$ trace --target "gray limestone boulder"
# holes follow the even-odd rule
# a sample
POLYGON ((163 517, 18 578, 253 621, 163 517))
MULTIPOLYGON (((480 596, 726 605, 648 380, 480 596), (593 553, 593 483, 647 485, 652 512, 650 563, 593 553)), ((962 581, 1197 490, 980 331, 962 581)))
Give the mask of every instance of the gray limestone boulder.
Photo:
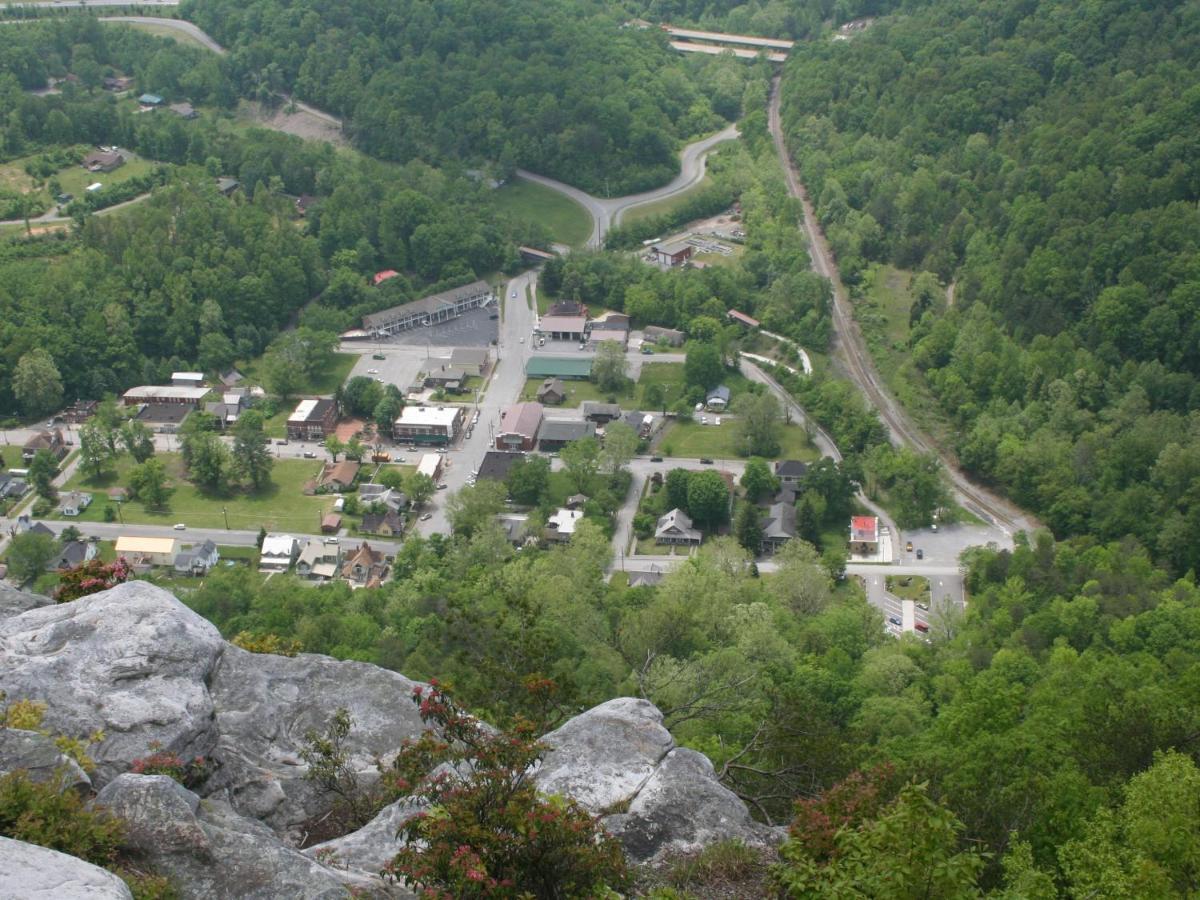
POLYGON ((18 590, 0 583, 0 619, 11 617, 32 609, 53 604, 53 600, 46 596, 18 590))
POLYGON ((745 803, 718 781, 712 764, 706 756, 686 748, 677 748, 668 754, 631 803, 626 813, 609 816, 603 820, 607 830, 621 841, 631 859, 640 862, 651 861, 665 854, 694 851, 723 840, 737 839, 751 846, 765 846, 779 842, 780 831, 753 821, 745 803))
POLYGON ((209 754, 217 739, 213 706, 207 684, 225 645, 216 628, 162 589, 139 580, 70 603, 33 609, 0 621, 0 688, 10 699, 27 698, 48 704, 43 727, 54 733, 81 738, 101 729, 107 737, 89 752, 98 763, 94 781, 101 785, 127 769, 133 759, 147 754, 153 742, 184 757, 209 754))
POLYGON ((219 738, 216 754, 223 766, 204 788, 206 793, 224 790, 234 808, 283 832, 327 808, 328 803, 303 776, 306 770, 300 756, 307 731, 323 731, 339 706, 350 712, 354 725, 345 745, 360 776, 367 779, 377 776, 376 758, 389 762, 406 738, 417 738, 424 729, 411 695, 421 685, 396 673, 372 665, 309 654, 288 657, 251 653, 228 645, 210 681, 219 738))
POLYGON ((356 831, 339 838, 306 848, 303 852, 316 859, 336 860, 338 864, 365 874, 377 874, 393 859, 401 844, 396 834, 402 825, 425 808, 423 803, 409 799, 402 799, 386 807, 369 823, 356 831))
POLYGON ((105 870, 72 856, 31 844, 0 837, 0 897, 16 900, 132 900, 131 891, 121 879, 105 870))
POLYGON ((83 793, 91 793, 91 780, 77 762, 64 754, 56 747, 52 738, 37 732, 17 729, 0 728, 0 775, 17 770, 25 771, 34 782, 45 782, 61 776, 63 789, 73 788, 83 793))
POLYGON ((226 803, 213 799, 202 800, 167 777, 124 774, 109 782, 94 801, 129 822, 125 848, 155 872, 169 877, 187 900, 223 900, 234 896, 246 900, 272 900, 283 896, 300 900, 342 900, 351 890, 367 896, 383 894, 386 889, 379 880, 329 868, 284 843, 279 836, 260 823, 241 817, 226 803))
POLYGON ((542 739, 553 750, 544 757, 536 775, 539 791, 572 797, 594 814, 615 812, 637 795, 662 760, 676 746, 673 738, 664 726, 662 713, 649 701, 633 698, 617 698, 578 715, 542 739))

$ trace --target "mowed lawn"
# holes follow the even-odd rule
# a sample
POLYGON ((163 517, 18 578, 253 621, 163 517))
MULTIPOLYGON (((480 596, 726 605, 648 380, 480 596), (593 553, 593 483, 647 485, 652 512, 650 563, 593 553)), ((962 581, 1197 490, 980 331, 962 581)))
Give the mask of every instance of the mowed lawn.
POLYGON ((555 241, 574 247, 582 246, 592 234, 592 222, 590 216, 581 205, 559 193, 543 186, 515 176, 493 193, 497 208, 520 221, 540 224, 548 229, 555 241))
MULTIPOLYGON (((354 353, 335 353, 331 354, 330 362, 299 386, 297 393, 301 395, 332 395, 348 378, 352 369, 361 356, 354 353)), ((237 367, 249 384, 261 386, 260 358, 237 367)), ((283 403, 289 416, 294 407, 295 402, 283 403)))
POLYGON ((629 208, 621 215, 620 226, 628 226, 643 220, 668 215, 672 213, 696 194, 712 185, 712 178, 707 173, 700 181, 686 190, 671 196, 629 208))
MULTIPOLYGON (((586 401, 609 402, 610 393, 601 391, 599 387, 590 381, 584 380, 564 380, 563 384, 567 392, 567 396, 560 408, 574 408, 586 401)), ((544 378, 527 378, 526 382, 521 394, 521 400, 536 400, 537 389, 543 384, 544 378)), ((633 409, 633 392, 628 390, 615 395, 614 400, 626 409, 633 409)), ((547 407, 548 413, 552 414, 553 407, 547 407)))
POLYGON ((21 468, 26 467, 22 458, 22 447, 14 445, 5 445, 0 447, 0 460, 3 464, 2 468, 6 469, 21 468))
POLYGON ((139 157, 128 161, 122 166, 111 172, 90 172, 77 165, 61 171, 56 175, 64 193, 72 194, 77 198, 84 196, 86 187, 93 183, 99 183, 107 187, 117 185, 134 178, 149 174, 157 164, 139 157))
MULTIPOLYGON (((665 456, 692 458, 734 459, 742 457, 738 452, 738 426, 736 420, 726 419, 719 425, 703 425, 696 422, 676 422, 669 425, 658 445, 658 452, 665 456)), ((780 434, 781 451, 770 459, 794 459, 804 461, 815 461, 820 455, 810 442, 805 431, 798 426, 782 426, 780 434)))
POLYGON ((126 23, 110 22, 110 26, 121 26, 130 28, 160 37, 174 40, 181 45, 194 47, 206 50, 210 48, 191 35, 166 25, 147 23, 126 23))
MULTIPOLYGON (((181 456, 175 452, 156 455, 166 466, 173 489, 165 511, 152 511, 136 500, 121 504, 121 515, 125 523, 164 525, 183 523, 196 528, 225 528, 224 508, 228 511, 228 527, 233 530, 289 530, 310 533, 319 533, 320 518, 333 507, 334 495, 306 496, 303 492, 304 485, 319 474, 323 463, 315 460, 275 460, 272 472, 272 485, 254 494, 234 493, 226 497, 205 495, 184 479, 181 456)), ((104 509, 110 502, 104 494, 109 488, 125 486, 127 473, 133 464, 131 457, 123 455, 115 467, 96 481, 78 470, 63 490, 80 490, 95 493, 93 503, 75 522, 105 522, 104 509)))
MULTIPOLYGON (((666 407, 669 408, 685 396, 686 388, 683 363, 645 362, 642 367, 637 389, 637 399, 639 404, 648 411, 662 411, 649 408, 645 400, 645 391, 650 384, 657 384, 663 389, 666 407)), ((750 391, 751 382, 739 372, 727 369, 722 383, 730 389, 732 402, 736 405, 736 398, 750 391)))

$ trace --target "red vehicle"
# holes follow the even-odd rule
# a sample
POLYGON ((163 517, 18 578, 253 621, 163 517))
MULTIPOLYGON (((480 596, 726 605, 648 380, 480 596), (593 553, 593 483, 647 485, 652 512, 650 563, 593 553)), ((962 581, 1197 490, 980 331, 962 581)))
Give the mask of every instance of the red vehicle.
POLYGON ((929 626, 923 622, 917 621, 914 625, 916 630, 922 633, 929 633, 929 626))

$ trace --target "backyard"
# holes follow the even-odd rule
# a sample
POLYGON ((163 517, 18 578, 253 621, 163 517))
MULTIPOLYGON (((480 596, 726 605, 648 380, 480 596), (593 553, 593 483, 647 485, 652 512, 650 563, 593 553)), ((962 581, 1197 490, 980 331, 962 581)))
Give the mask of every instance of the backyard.
MULTIPOLYGON (((162 525, 181 523, 198 528, 226 528, 225 510, 228 517, 228 528, 234 530, 289 530, 317 533, 321 516, 329 511, 334 499, 332 495, 306 496, 303 492, 304 485, 320 473, 322 462, 306 460, 276 460, 272 470, 272 483, 263 490, 255 493, 237 493, 223 498, 205 494, 184 479, 182 460, 178 453, 157 454, 166 467, 173 489, 164 511, 149 510, 135 499, 119 504, 122 522, 162 525)), ((62 491, 79 490, 95 493, 92 503, 74 522, 105 522, 104 509, 110 504, 104 494, 108 489, 124 485, 133 461, 130 456, 124 456, 98 480, 77 471, 62 491)))
POLYGON ((575 247, 582 246, 590 237, 592 229, 591 219, 586 210, 574 201, 546 187, 514 176, 505 184, 496 190, 493 195, 497 208, 520 221, 539 224, 547 228, 554 240, 575 247))
MULTIPOLYGON (((26 165, 39 159, 44 153, 21 157, 0 165, 0 189, 20 193, 32 193, 38 200, 38 205, 32 213, 34 217, 53 209, 53 198, 46 183, 51 177, 57 180, 61 191, 79 197, 83 196, 88 185, 98 182, 106 186, 116 185, 128 180, 148 174, 156 164, 141 158, 129 158, 129 151, 123 151, 128 161, 116 170, 106 173, 86 171, 80 164, 73 164, 59 169, 46 179, 38 179, 43 182, 40 187, 25 170, 26 165)), ((51 158, 59 152, 82 156, 94 149, 88 145, 76 145, 51 151, 51 158)))
MULTIPOLYGON (((331 395, 344 384, 360 357, 357 353, 330 353, 329 362, 297 388, 297 395, 331 395)), ((262 357, 253 361, 237 367, 243 375, 247 385, 261 385, 260 368, 262 357)), ((280 404, 287 409, 283 417, 284 422, 294 408, 295 402, 290 401, 280 404)))
MULTIPOLYGON (((665 456, 692 458, 734 459, 742 456, 737 452, 738 438, 738 426, 735 419, 724 419, 720 425, 704 424, 697 422, 675 422, 667 427, 657 447, 657 451, 665 456)), ((820 456, 809 440, 806 432, 798 426, 788 425, 780 428, 780 452, 770 459, 793 459, 803 461, 815 461, 820 456)))
POLYGON ((22 447, 14 445, 0 446, 0 460, 3 464, 0 468, 4 469, 21 468, 25 466, 22 457, 22 447))

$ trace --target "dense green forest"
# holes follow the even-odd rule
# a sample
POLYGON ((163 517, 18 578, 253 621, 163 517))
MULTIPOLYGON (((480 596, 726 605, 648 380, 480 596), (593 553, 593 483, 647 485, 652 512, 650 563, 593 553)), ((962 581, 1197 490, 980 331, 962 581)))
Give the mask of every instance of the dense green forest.
POLYGON ((1196 544, 1179 538, 1200 526, 1195 439, 1200 392, 1200 255, 1200 131, 1200 16, 1194 3, 984 3, 939 0, 880 21, 850 42, 812 44, 795 53, 784 78, 784 116, 790 144, 848 281, 854 282, 874 260, 956 281, 956 305, 913 309, 912 358, 958 435, 956 449, 963 464, 1041 516, 1059 535, 1090 534, 1107 541, 1131 534, 1180 574, 1200 563, 1196 544))
POLYGON ((739 116, 746 80, 767 74, 728 58, 689 58, 669 52, 661 32, 621 27, 624 16, 599 0, 499 0, 489 3, 354 2, 187 0, 180 11, 231 49, 230 65, 243 95, 293 89, 298 97, 346 118, 357 147, 376 157, 397 161, 454 159, 496 164, 503 173, 519 166, 562 179, 597 194, 616 196, 665 183, 678 172, 675 154, 681 141, 716 130, 739 116))
MULTIPOLYGON (((98 397, 194 364, 209 371, 258 356, 287 322, 303 309, 303 324, 324 331, 340 331, 368 312, 517 263, 516 245, 549 240, 540 229, 507 221, 493 210, 488 189, 459 170, 441 171, 416 161, 399 167, 271 131, 236 126, 215 115, 187 121, 165 112, 148 115, 90 83, 116 71, 133 74, 140 88, 222 105, 235 99, 218 57, 133 31, 102 26, 93 19, 83 17, 7 28, 0 90, 0 159, 14 159, 52 192, 55 171, 75 165, 85 145, 114 143, 165 164, 157 181, 169 181, 149 199, 114 216, 89 216, 81 209, 72 233, 0 242, 0 415, 41 414, 53 407, 25 408, 12 395, 12 376, 21 357, 37 346, 48 351, 60 373, 64 399, 98 397), (407 273, 380 291, 368 290, 370 273, 385 266, 407 273), (21 89, 72 73, 80 82, 63 82, 60 93, 38 96, 21 89), (218 196, 214 178, 234 175, 244 187, 230 199, 218 196), (305 224, 300 222, 288 195, 316 195, 305 224)), ((21 197, 28 196, 33 217, 50 204, 46 188, 30 196, 0 189, 19 219, 21 197)))

